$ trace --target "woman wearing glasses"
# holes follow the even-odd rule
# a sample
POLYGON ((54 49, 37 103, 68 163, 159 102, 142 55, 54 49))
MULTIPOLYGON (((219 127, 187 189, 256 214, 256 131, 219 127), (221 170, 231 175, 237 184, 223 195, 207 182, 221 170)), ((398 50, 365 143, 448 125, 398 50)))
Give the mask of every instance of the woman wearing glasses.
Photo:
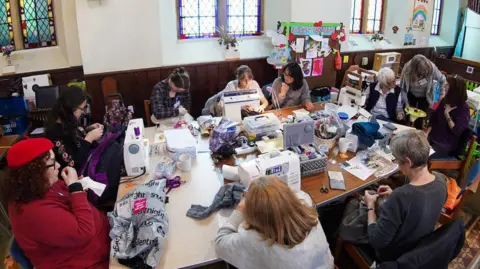
MULTIPOLYGON (((419 54, 419 55, 414 56, 412 60, 405 64, 402 74, 400 87, 402 88, 402 97, 407 106, 417 108, 426 112, 431 105, 433 105, 435 92, 433 86, 434 84, 433 79, 440 83, 441 87, 440 99, 444 98, 445 92, 444 87, 445 81, 445 77, 433 63, 424 56, 419 54)), ((418 119, 415 123, 416 129, 422 129, 423 125, 423 121, 418 119)))
MULTIPOLYGON (((9 174, 1 183, 2 197, 8 201, 8 210, 12 229, 18 246, 36 269, 78 268, 99 269, 108 268, 110 244, 109 232, 110 226, 107 217, 88 202, 87 195, 84 191, 76 172, 72 167, 67 167, 61 170, 52 150, 54 146, 52 142, 44 138, 36 138, 21 141, 15 144, 7 153, 7 161, 9 168, 9 174), (60 171, 63 180, 58 180, 60 171)), ((23 255, 18 248, 15 255, 23 255)))
POLYGON ((59 97, 49 116, 46 127, 46 137, 54 143, 54 151, 57 161, 62 168, 67 166, 74 167, 78 172, 86 162, 93 142, 101 138, 103 134, 103 125, 96 123, 85 129, 79 126, 79 119, 87 108, 87 96, 80 87, 72 86, 62 92, 59 97))

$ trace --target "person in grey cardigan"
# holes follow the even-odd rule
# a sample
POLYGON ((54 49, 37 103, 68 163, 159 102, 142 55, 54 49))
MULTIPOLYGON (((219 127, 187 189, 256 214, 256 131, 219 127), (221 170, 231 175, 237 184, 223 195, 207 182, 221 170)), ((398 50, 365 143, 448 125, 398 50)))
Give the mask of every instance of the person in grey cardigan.
MULTIPOLYGON (((434 63, 433 63, 423 55, 417 54, 419 55, 414 56, 412 60, 405 64, 402 73, 400 85, 402 89, 402 98, 406 105, 412 107, 420 109, 427 113, 428 108, 434 104, 434 98, 435 92, 433 86, 435 80, 439 82, 441 90, 440 95, 441 100, 445 94, 444 86, 445 82, 445 78, 434 63)), ((414 123, 417 129, 421 129, 423 124, 423 120, 418 120, 414 123)))
POLYGON ((411 250, 419 243, 421 239, 433 232, 447 197, 447 189, 444 176, 440 174, 434 174, 430 173, 427 166, 430 150, 430 145, 424 132, 417 130, 399 132, 391 141, 390 148, 401 172, 408 177, 409 183, 394 190, 387 186, 380 186, 377 194, 372 194, 365 190, 365 202, 368 208, 368 237, 370 245, 375 249, 377 256, 377 261, 395 261, 405 253, 411 250), (378 220, 375 211, 375 202, 379 196, 388 197, 383 206, 378 220))
POLYGON ((261 177, 250 184, 243 200, 232 214, 227 222, 219 229, 215 242, 216 251, 219 257, 228 263, 240 269, 254 269, 273 268, 278 269, 305 268, 330 269, 334 268, 334 262, 323 230, 318 220, 316 210, 312 205, 312 201, 308 195, 302 192, 296 194, 282 181, 276 177, 261 177))
POLYGON ((285 108, 302 105, 307 110, 311 112, 315 109, 312 103, 311 99, 309 86, 304 77, 301 67, 297 63, 293 62, 288 64, 283 68, 282 76, 274 80, 272 87, 273 88, 272 97, 272 108, 274 109, 285 108))

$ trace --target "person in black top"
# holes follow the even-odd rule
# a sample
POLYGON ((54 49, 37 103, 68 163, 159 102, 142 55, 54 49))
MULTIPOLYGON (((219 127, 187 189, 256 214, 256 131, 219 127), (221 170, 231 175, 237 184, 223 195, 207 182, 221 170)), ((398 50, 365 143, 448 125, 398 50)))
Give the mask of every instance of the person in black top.
POLYGON ((55 159, 60 165, 62 169, 67 166, 74 167, 79 174, 83 166, 86 162, 93 142, 101 138, 103 134, 103 125, 96 123, 85 129, 79 126, 79 119, 87 108, 87 96, 80 87, 72 86, 62 91, 53 108, 46 125, 46 137, 53 142, 54 146, 53 150, 55 154, 55 159))
POLYGON ((392 191, 389 186, 380 186, 377 194, 373 195, 365 191, 365 202, 368 208, 368 229, 369 243, 375 249, 378 261, 395 261, 403 254, 413 249, 421 239, 433 231, 447 198, 447 188, 443 175, 430 173, 427 166, 430 150, 430 146, 424 132, 418 130, 402 131, 395 135, 390 144, 391 151, 399 167, 400 171, 408 177, 409 183, 392 191), (374 208, 376 200, 380 196, 388 197, 381 210, 380 216, 377 220, 374 208))
POLYGON ((366 102, 366 110, 378 119, 393 122, 397 121, 398 122, 404 120, 405 116, 403 110, 403 104, 401 94, 401 88, 396 85, 396 80, 394 72, 389 68, 386 67, 379 70, 377 78, 378 82, 370 84, 365 93, 367 99, 366 102))

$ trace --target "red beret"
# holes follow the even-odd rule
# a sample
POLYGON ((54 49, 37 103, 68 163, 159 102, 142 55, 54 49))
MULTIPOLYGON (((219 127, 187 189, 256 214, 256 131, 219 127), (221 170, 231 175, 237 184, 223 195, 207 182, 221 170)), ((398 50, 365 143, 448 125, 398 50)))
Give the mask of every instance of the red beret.
POLYGON ((54 145, 51 141, 45 138, 34 138, 30 139, 23 140, 15 144, 8 150, 7 155, 7 162, 9 167, 20 167, 30 162, 42 154, 52 149, 54 145))

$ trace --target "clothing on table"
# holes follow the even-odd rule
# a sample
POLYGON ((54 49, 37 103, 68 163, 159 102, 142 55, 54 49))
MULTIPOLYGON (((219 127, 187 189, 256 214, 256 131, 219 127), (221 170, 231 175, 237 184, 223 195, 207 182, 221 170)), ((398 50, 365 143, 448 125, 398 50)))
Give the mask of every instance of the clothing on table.
POLYGON ((383 136, 378 131, 380 127, 379 123, 377 122, 357 122, 352 125, 352 134, 354 134, 358 136, 358 141, 359 145, 363 145, 367 147, 371 147, 375 142, 376 139, 381 139, 383 136))
POLYGON ((381 261, 392 261, 396 260, 405 253, 413 249, 422 238, 434 231, 434 228, 447 198, 447 189, 443 174, 435 174, 435 179, 430 183, 420 186, 416 186, 407 184, 394 190, 384 205, 381 214, 376 223, 368 225, 369 244, 376 250, 377 258, 381 261))
POLYGON ((205 219, 218 210, 224 208, 233 208, 237 206, 241 200, 242 195, 246 188, 242 185, 232 184, 226 184, 219 189, 213 200, 212 204, 208 207, 200 205, 191 205, 191 208, 187 211, 186 216, 196 219, 205 219))
MULTIPOLYGON (((275 268, 279 269, 302 268, 330 269, 334 267, 334 263, 325 234, 320 223, 313 227, 304 241, 292 248, 289 248, 275 244, 268 246, 268 242, 262 239, 261 235, 254 230, 246 230, 243 224, 243 216, 240 212, 235 210, 230 217, 224 226, 219 229, 215 242, 217 255, 228 263, 240 269, 249 268, 247 269, 275 268)), ((304 200, 302 199, 307 205, 312 206, 312 199, 304 200)))
POLYGON ((169 95, 171 88, 169 84, 168 79, 164 79, 166 80, 161 81, 155 85, 152 91, 150 102, 152 114, 158 119, 168 118, 175 117, 179 115, 179 111, 178 106, 174 106, 179 101, 179 106, 183 106, 185 109, 189 110, 191 103, 191 97, 189 89, 187 89, 183 92, 177 92, 175 97, 171 98, 169 95))
MULTIPOLYGON (((433 86, 433 80, 439 81, 441 91, 440 95, 445 95, 444 85, 446 80, 444 76, 436 66, 433 62, 432 64, 433 72, 431 76, 416 82, 411 83, 406 74, 410 72, 411 66, 411 62, 408 62, 403 69, 402 74, 400 85, 402 89, 402 98, 404 102, 409 102, 410 98, 406 95, 411 92, 415 97, 420 98, 425 98, 427 102, 427 107, 433 105, 435 92, 433 86)), ((411 107, 415 105, 410 103, 411 107)))
POLYGON ((400 94, 401 90, 398 86, 392 89, 388 92, 384 94, 380 88, 380 83, 375 83, 370 85, 365 92, 367 103, 366 110, 376 117, 382 116, 387 119, 392 121, 396 121, 397 117, 397 113, 403 113, 403 106, 402 99, 400 94))
MULTIPOLYGON (((427 113, 429 109, 429 105, 427 99, 424 97, 415 97, 410 91, 407 95, 408 101, 411 106, 419 109, 427 113)), ((425 118, 417 118, 415 122, 415 128, 421 130, 423 129, 423 126, 425 118)))
POLYGON ((82 127, 78 127, 77 132, 75 140, 65 131, 63 125, 60 123, 55 123, 54 125, 46 130, 46 137, 53 142, 54 146, 53 151, 55 155, 55 159, 61 166, 60 170, 67 166, 74 167, 77 171, 78 174, 87 161, 89 156, 90 149, 92 148, 92 144, 84 139, 86 135, 86 131, 82 127))
POLYGON ((276 100, 277 98, 280 108, 284 108, 296 106, 304 105, 308 102, 311 102, 310 90, 307 82, 304 78, 302 87, 299 89, 295 89, 291 86, 289 86, 289 89, 286 94, 284 98, 281 98, 280 95, 283 81, 282 78, 277 78, 273 83, 272 87, 275 92, 275 96, 272 96, 272 101, 273 107, 277 108, 276 100))
POLYGON ((455 125, 454 128, 450 128, 449 124, 445 116, 445 108, 443 104, 439 106, 435 112, 433 112, 430 118, 429 125, 432 129, 429 135, 429 140, 436 146, 436 150, 450 152, 456 151, 460 141, 463 132, 469 127, 470 117, 470 110, 467 103, 463 103, 449 113, 449 114, 455 125))
MULTIPOLYGON (((225 92, 232 91, 237 91, 241 90, 238 86, 238 80, 233 80, 228 83, 224 90, 221 91, 216 94, 208 99, 206 103, 204 108, 202 110, 202 115, 222 116, 222 112, 221 114, 217 109, 219 103, 225 92)), ((248 90, 257 90, 258 93, 261 99, 264 95, 258 83, 254 80, 252 80, 250 85, 250 89, 248 90)))
POLYGON ((49 188, 43 199, 34 200, 24 204, 9 203, 9 214, 14 235, 19 245, 36 269, 79 268, 98 269, 109 268, 110 244, 109 232, 110 226, 107 217, 88 202, 86 193, 82 192, 73 194, 69 193, 68 188, 63 181, 58 181, 49 188))

